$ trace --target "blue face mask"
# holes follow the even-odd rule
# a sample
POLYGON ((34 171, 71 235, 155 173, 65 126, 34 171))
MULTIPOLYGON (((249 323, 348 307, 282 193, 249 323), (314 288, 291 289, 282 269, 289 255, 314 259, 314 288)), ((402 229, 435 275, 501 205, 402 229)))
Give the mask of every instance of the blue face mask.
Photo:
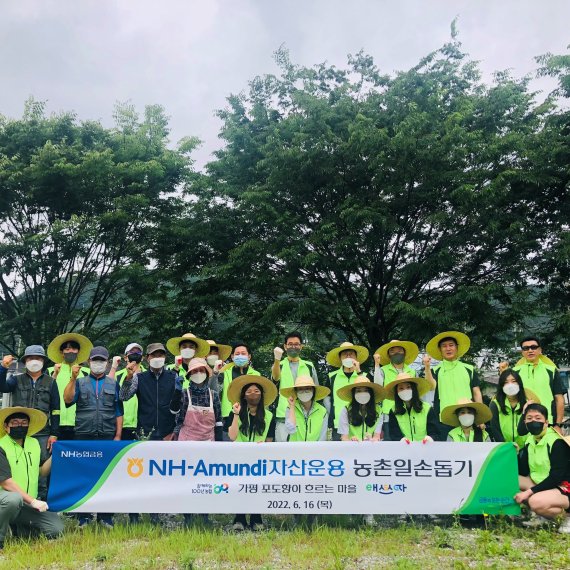
POLYGON ((233 357, 233 361, 237 367, 244 367, 248 364, 249 360, 250 359, 246 356, 241 355, 237 355, 233 357))

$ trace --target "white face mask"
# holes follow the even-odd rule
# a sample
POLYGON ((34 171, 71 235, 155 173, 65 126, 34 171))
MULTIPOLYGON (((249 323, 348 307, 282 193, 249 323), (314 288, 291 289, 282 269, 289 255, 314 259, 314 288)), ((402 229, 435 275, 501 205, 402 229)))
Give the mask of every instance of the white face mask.
POLYGON ((458 417, 460 424, 464 427, 470 427, 474 424, 475 416, 472 414, 463 414, 458 417))
POLYGON ((90 369, 93 374, 98 375, 105 373, 107 366, 107 361, 93 360, 94 361, 90 361, 90 369))
POLYGON ((190 380, 195 383, 197 384, 201 384, 206 380, 207 376, 207 374, 203 372, 199 372, 190 375, 190 380))
POLYGON ((39 372, 43 367, 43 362, 39 360, 31 359, 33 360, 27 360, 25 364, 26 369, 30 372, 33 373, 39 372))
POLYGON ((364 405, 368 403, 369 402, 371 397, 369 392, 359 392, 355 394, 355 398, 356 402, 362 405, 364 405))
POLYGON ((406 389, 399 392, 398 393, 399 397, 405 402, 407 402, 411 400, 413 395, 413 393, 412 389, 406 389))
POLYGON ((304 403, 309 402, 312 398, 314 393, 310 390, 302 390, 304 391, 299 391, 297 392, 297 396, 300 401, 304 403))
POLYGON ((510 384, 505 384, 503 387, 503 392, 508 396, 514 396, 518 394, 520 390, 520 386, 516 383, 508 383, 510 384))
POLYGON ((215 366, 216 363, 219 359, 218 355, 214 354, 210 355, 206 358, 207 363, 212 367, 215 366))
POLYGON ((352 358, 344 358, 341 362, 344 368, 353 368, 354 366, 354 362, 352 358))
POLYGON ((159 369, 163 367, 165 363, 165 358, 163 357, 159 357, 155 358, 151 358, 149 361, 150 367, 154 369, 159 369))
POLYGON ((190 359, 194 357, 195 353, 195 349, 189 348, 185 348, 181 350, 181 355, 183 359, 190 359))

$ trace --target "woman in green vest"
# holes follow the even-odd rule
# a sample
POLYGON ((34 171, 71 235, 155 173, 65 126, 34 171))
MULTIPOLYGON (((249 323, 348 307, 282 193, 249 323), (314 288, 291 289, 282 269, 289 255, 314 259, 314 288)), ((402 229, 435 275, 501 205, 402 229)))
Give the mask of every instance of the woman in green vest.
POLYGON ((514 442, 519 450, 525 444, 527 433, 521 434, 518 429, 523 413, 527 401, 531 402, 540 403, 538 397, 531 391, 524 388, 522 379, 519 373, 509 368, 500 373, 496 395, 489 405, 492 415, 489 431, 495 442, 514 442))
POLYGON ((340 399, 349 402, 348 406, 342 408, 339 423, 338 431, 341 436, 341 441, 379 441, 382 428, 382 410, 381 403, 384 398, 384 391, 382 387, 372 382, 364 376, 359 376, 354 382, 337 390, 337 394, 340 399))
MULTIPOLYGON (((522 451, 519 455, 519 486, 521 491, 514 496, 517 503, 527 502, 534 515, 522 525, 529 527, 536 527, 550 522, 570 509, 570 441, 564 439, 552 428, 548 426, 548 409, 541 404, 532 403, 527 406, 524 413, 524 422, 529 433, 522 451)), ((567 513, 558 531, 565 534, 570 534, 570 520, 567 513)))
POLYGON ((456 404, 445 407, 441 414, 441 419, 444 424, 454 427, 448 432, 447 441, 460 442, 483 442, 490 441, 490 437, 486 430, 479 427, 480 425, 485 424, 491 419, 492 415, 490 410, 486 405, 466 399, 460 399, 456 404))
MULTIPOLYGON (((250 375, 244 375, 233 380, 228 391, 228 397, 233 404, 232 409, 233 418, 229 430, 230 441, 241 442, 273 442, 275 435, 275 419, 271 411, 267 409, 277 398, 277 388, 270 380, 262 376, 250 375)), ((261 514, 251 514, 249 526, 245 514, 239 514, 234 517, 233 530, 242 532, 248 526, 253 530, 264 530, 261 514)))
POLYGON ((430 390, 429 382, 422 378, 418 378, 407 373, 402 373, 384 387, 386 398, 394 402, 393 408, 389 413, 389 441, 420 442, 427 443, 438 439, 438 422, 432 407, 429 403, 423 401, 419 399, 430 390))
POLYGON ((368 349, 362 346, 356 345, 349 342, 344 342, 340 346, 333 349, 327 353, 326 358, 327 363, 336 369, 328 374, 329 380, 329 384, 333 397, 330 420, 333 430, 332 439, 338 442, 341 438, 338 432, 338 427, 342 409, 346 407, 346 402, 339 398, 337 394, 339 389, 353 382, 361 375, 360 366, 368 359, 369 353, 368 349))
POLYGON ((315 385, 314 380, 309 376, 298 376, 293 387, 281 389, 280 394, 288 399, 285 424, 287 430, 289 442, 326 441, 328 425, 328 414, 324 406, 317 402, 324 399, 330 392, 329 388, 315 385))

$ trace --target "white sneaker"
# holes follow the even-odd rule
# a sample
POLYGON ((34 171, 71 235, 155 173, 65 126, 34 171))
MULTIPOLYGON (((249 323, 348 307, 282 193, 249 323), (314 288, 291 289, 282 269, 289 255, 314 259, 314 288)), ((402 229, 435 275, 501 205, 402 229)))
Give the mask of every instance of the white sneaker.
POLYGON ((562 534, 570 534, 570 515, 568 515, 559 527, 558 532, 562 534))
POLYGON ((370 514, 368 514, 364 516, 364 520, 367 526, 372 526, 373 528, 377 524, 374 518, 374 515, 370 514))
POLYGON ((552 524, 552 520, 542 516, 538 515, 532 511, 529 520, 522 523, 523 526, 527 528, 537 528, 545 526, 552 524))
POLYGON ((240 532, 245 530, 245 529, 244 525, 240 522, 235 522, 232 527, 233 531, 240 532))

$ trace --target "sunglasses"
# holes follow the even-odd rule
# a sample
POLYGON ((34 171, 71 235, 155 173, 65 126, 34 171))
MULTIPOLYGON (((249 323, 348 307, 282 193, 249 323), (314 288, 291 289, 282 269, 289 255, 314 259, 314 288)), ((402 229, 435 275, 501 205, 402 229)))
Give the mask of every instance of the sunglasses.
POLYGON ((541 347, 538 345, 527 345, 525 346, 521 346, 521 350, 523 351, 536 350, 541 347))

